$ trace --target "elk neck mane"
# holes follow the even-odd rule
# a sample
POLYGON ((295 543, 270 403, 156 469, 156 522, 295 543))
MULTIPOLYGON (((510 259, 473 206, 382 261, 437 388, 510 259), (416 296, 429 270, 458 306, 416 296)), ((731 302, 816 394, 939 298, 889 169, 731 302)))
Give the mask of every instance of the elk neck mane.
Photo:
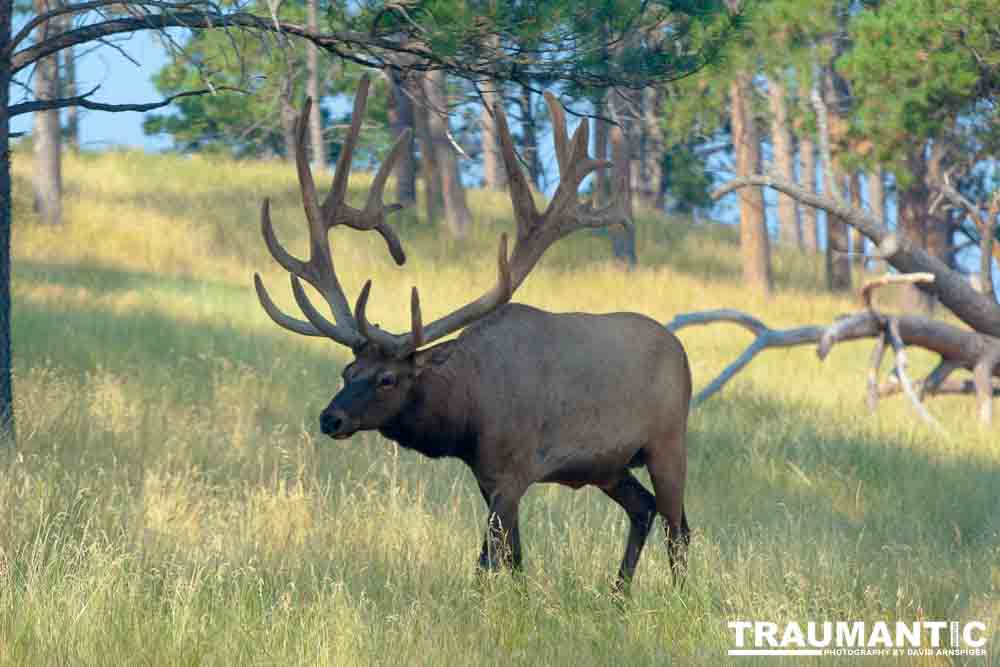
POLYGON ((400 412, 378 430, 382 435, 407 449, 411 449, 431 458, 456 457, 471 465, 475 457, 477 441, 475 426, 472 422, 475 412, 470 393, 467 372, 475 370, 461 350, 459 341, 451 340, 431 348, 427 367, 422 370, 400 412))

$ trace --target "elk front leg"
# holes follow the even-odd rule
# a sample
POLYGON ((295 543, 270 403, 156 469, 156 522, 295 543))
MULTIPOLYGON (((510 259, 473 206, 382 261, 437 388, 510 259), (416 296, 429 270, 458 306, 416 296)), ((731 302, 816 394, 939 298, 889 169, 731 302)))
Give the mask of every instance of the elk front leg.
POLYGON ((521 495, 499 493, 487 494, 484 489, 483 494, 488 504, 487 527, 482 550, 479 560, 479 569, 495 571, 502 567, 520 570, 522 562, 522 553, 518 525, 518 508, 521 495))

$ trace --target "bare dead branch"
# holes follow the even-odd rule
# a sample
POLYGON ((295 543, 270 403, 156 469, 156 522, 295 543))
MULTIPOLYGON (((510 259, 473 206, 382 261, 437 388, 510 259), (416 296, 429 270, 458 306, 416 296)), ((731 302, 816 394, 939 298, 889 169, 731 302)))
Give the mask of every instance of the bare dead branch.
POLYGON ((934 275, 933 292, 944 305, 975 330, 989 336, 1000 338, 1000 304, 994 299, 977 292, 962 275, 914 244, 893 234, 881 219, 863 210, 825 196, 809 192, 796 184, 772 175, 758 174, 731 180, 713 193, 713 198, 717 199, 731 192, 744 187, 762 186, 769 187, 792 197, 801 203, 820 209, 847 222, 876 244, 880 255, 902 273, 930 273, 934 275))
POLYGON ((862 303, 867 310, 874 310, 871 302, 872 292, 877 288, 889 285, 927 283, 933 283, 935 278, 933 274, 929 273, 914 273, 910 274, 886 274, 878 278, 867 281, 862 287, 860 291, 862 303))
POLYGON ((904 392, 909 399, 918 415, 927 423, 942 431, 944 430, 937 421, 920 401, 906 370, 908 362, 905 351, 906 347, 900 334, 898 318, 889 318, 885 330, 889 342, 895 351, 896 372, 904 392))
POLYGON ((96 102, 89 98, 101 87, 97 86, 88 92, 78 96, 45 100, 37 100, 16 104, 8 107, 8 115, 12 117, 23 114, 41 111, 75 106, 87 109, 111 112, 146 112, 167 106, 176 100, 182 98, 216 93, 220 91, 236 92, 245 94, 248 92, 238 88, 226 86, 218 86, 213 89, 201 89, 181 92, 167 97, 157 102, 130 104, 117 104, 96 102))
POLYGON ((744 328, 754 334, 755 338, 739 357, 692 399, 692 406, 697 406, 719 391, 763 350, 770 348, 782 348, 815 343, 819 341, 824 331, 822 327, 810 326, 784 330, 771 329, 758 319, 743 312, 728 309, 689 313, 676 316, 673 320, 664 326, 673 333, 690 326, 700 326, 721 322, 731 323, 744 328))
MULTIPOLYGON (((692 405, 699 405, 718 392, 762 351, 769 348, 784 348, 815 343, 818 357, 824 361, 838 342, 874 338, 878 340, 872 353, 867 382, 867 402, 872 411, 877 407, 878 397, 888 395, 878 380, 878 374, 887 344, 893 344, 899 366, 902 362, 905 374, 905 345, 916 346, 937 353, 941 358, 939 364, 923 381, 916 383, 906 380, 912 390, 908 395, 919 404, 925 394, 938 393, 951 373, 958 369, 973 371, 978 368, 981 376, 979 398, 981 406, 987 400, 990 377, 1000 377, 1000 339, 921 316, 907 315, 888 317, 871 309, 838 318, 828 326, 806 326, 784 330, 774 330, 752 315, 736 310, 723 309, 680 314, 664 326, 674 333, 686 327, 722 323, 736 324, 754 335, 754 341, 692 400, 692 405)), ((981 407, 981 415, 987 419, 986 408, 981 407)))

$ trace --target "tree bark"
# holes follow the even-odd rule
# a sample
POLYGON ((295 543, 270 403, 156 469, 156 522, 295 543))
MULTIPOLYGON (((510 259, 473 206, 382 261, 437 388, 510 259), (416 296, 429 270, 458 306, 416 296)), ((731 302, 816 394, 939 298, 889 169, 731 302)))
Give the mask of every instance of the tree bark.
POLYGON ((884 178, 884 171, 880 168, 876 168, 868 173, 866 181, 867 191, 868 207, 874 217, 884 220, 887 220, 884 178))
MULTIPOLYGON (((787 180, 795 181, 795 166, 794 143, 786 105, 786 89, 780 74, 768 78, 768 98, 771 115, 771 139, 774 156, 774 163, 777 173, 787 180)), ((804 246, 803 232, 799 219, 798 205, 795 200, 783 194, 779 194, 777 200, 778 238, 781 243, 802 250, 804 246)))
MULTIPOLYGON (((391 89, 389 109, 390 132, 395 140, 409 128, 416 135, 414 104, 407 88, 409 83, 398 70, 389 70, 391 89)), ((396 180, 396 198, 399 203, 409 206, 416 203, 416 164, 412 143, 404 149, 394 171, 396 180)))
POLYGON ((493 110, 496 104, 503 104, 503 95, 496 90, 488 89, 482 91, 484 106, 480 114, 483 158, 483 187, 488 190, 495 191, 503 191, 506 187, 506 173, 503 163, 493 110))
MULTIPOLYGON (((33 168, 34 207, 43 224, 57 225, 62 223, 61 198, 61 131, 59 110, 37 111, 34 116, 33 141, 34 155, 33 168)), ((59 94, 59 54, 52 54, 38 61, 35 73, 35 97, 40 101, 57 99, 59 94)), ((48 9, 48 3, 44 0, 35 0, 35 8, 40 14, 48 9)), ((38 41, 44 41, 48 33, 48 24, 39 27, 38 41)))
MULTIPOLYGON (((610 124, 601 117, 609 113, 607 102, 607 91, 601 91, 600 96, 595 101, 595 115, 599 116, 594 120, 594 156, 596 160, 608 160, 610 124)), ((596 206, 602 206, 609 202, 611 190, 611 171, 607 169, 599 169, 594 172, 594 200, 596 206)))
MULTIPOLYGON (((765 294, 770 294, 773 287, 770 258, 769 240, 766 225, 763 196, 760 188, 746 188, 741 191, 739 197, 741 249, 744 281, 749 287, 765 294)), ((731 122, 736 161, 736 177, 757 173, 760 163, 760 141, 754 121, 750 102, 751 78, 746 74, 738 74, 730 86, 731 108, 731 122)))
MULTIPOLYGON (((832 291, 849 291, 852 286, 849 228, 843 219, 827 214, 827 245, 826 249, 827 283, 828 289, 832 291)), ((830 189, 828 194, 842 199, 841 189, 845 179, 839 169, 834 165, 825 166, 828 172, 834 172, 826 177, 830 189)))
POLYGON ((639 202, 648 209, 663 210, 662 182, 663 178, 664 140, 660 124, 663 102, 663 92, 655 87, 647 87, 641 91, 642 109, 638 125, 639 137, 639 170, 636 194, 639 202))
MULTIPOLYGON (((492 80, 487 82, 482 89, 483 108, 480 114, 483 168, 483 187, 488 190, 495 191, 502 191, 507 187, 506 171, 504 166, 493 112, 496 105, 503 105, 505 102, 502 83, 492 80)), ((499 48, 499 36, 489 37, 489 44, 494 48, 499 48)))
MULTIPOLYGON (((807 131, 799 136, 799 166, 800 170, 799 181, 808 192, 816 193, 816 146, 812 137, 807 131)), ((802 227, 803 247, 807 252, 816 253, 820 250, 818 217, 816 209, 806 206, 800 208, 802 227)))
MULTIPOLYGON (((417 106, 415 115, 416 127, 420 145, 420 171, 424 189, 425 216, 428 224, 432 224, 439 220, 444 209, 443 186, 437 156, 437 147, 432 136, 430 116, 433 112, 427 104, 427 96, 426 92, 421 95, 423 103, 417 106)), ((420 81, 422 91, 425 86, 424 76, 420 81)))
POLYGON ((896 269, 904 273, 932 273, 935 279, 930 288, 941 302, 959 318, 978 332, 1000 338, 1000 304, 975 290, 964 276, 929 254, 923 249, 889 230, 882 220, 863 210, 857 210, 841 201, 807 192, 800 186, 769 175, 755 174, 750 176, 734 179, 714 192, 712 197, 717 199, 737 189, 748 188, 770 187, 794 197, 802 204, 816 207, 841 218, 865 235, 876 247, 878 253, 896 269))
POLYGON ((296 148, 295 123, 297 113, 292 102, 291 95, 290 86, 286 86, 280 95, 279 101, 280 109, 279 111, 284 145, 284 153, 283 158, 286 162, 294 160, 296 148))
MULTIPOLYGON (((319 66, 319 49, 314 43, 306 44, 307 94, 313 100, 312 111, 308 120, 309 124, 309 140, 311 161, 315 167, 327 164, 326 146, 323 136, 321 108, 320 104, 321 96, 319 66)), ((318 33, 319 29, 318 10, 318 0, 308 0, 308 24, 310 29, 318 33)))
MULTIPOLYGON (((634 224, 623 227, 610 227, 608 232, 612 240, 613 253, 616 260, 629 268, 633 268, 638 265, 634 224)), ((631 161, 623 158, 628 155, 630 146, 624 131, 619 131, 614 133, 606 132, 610 137, 612 153, 616 161, 620 159, 622 165, 618 167, 623 175, 621 179, 624 183, 632 183, 631 161)), ((626 211, 628 219, 633 220, 633 198, 630 193, 624 193, 626 211)), ((602 195, 603 199, 599 202, 602 206, 610 204, 611 194, 609 181, 609 189, 602 195)))
POLYGON ((518 105, 520 109, 521 123, 521 146, 522 154, 531 184, 536 188, 540 188, 542 172, 538 147, 537 132, 537 123, 532 102, 532 90, 526 86, 521 86, 518 98, 518 105))
POLYGON ((429 107, 428 124, 431 140, 434 146, 434 154, 440 176, 446 226, 453 237, 460 238, 466 236, 471 226, 472 218, 466 200, 465 189, 461 182, 456 152, 449 137, 447 106, 444 74, 440 70, 428 73, 426 80, 427 98, 429 107))
MULTIPOLYGON (((60 81, 60 97, 77 97, 75 51, 73 47, 68 47, 60 55, 63 61, 63 66, 60 81)), ((79 107, 75 106, 66 106, 65 125, 63 136, 67 148, 73 151, 78 151, 80 146, 79 129, 79 107)), ((70 16, 62 24, 61 30, 69 30, 73 24, 70 16)))
MULTIPOLYGON (((898 194, 898 216, 897 227, 901 237, 914 246, 929 251, 928 236, 928 213, 930 206, 930 191, 926 184, 927 162, 924 156, 925 147, 922 143, 919 148, 913 150, 907 158, 907 166, 912 178, 908 186, 901 188, 898 194)), ((929 312, 933 311, 934 301, 932 295, 911 286, 905 289, 902 301, 905 309, 918 312, 929 312)), ((938 255, 931 253, 939 259, 938 255)))
MULTIPOLYGON (((835 86, 832 76, 827 72, 816 71, 810 96, 817 120, 817 132, 823 165, 823 189, 826 196, 835 200, 842 200, 841 188, 843 181, 840 171, 834 161, 831 145, 831 119, 828 113, 827 99, 835 94, 835 86), (825 82, 826 98, 820 91, 820 78, 825 82)), ((825 258, 827 286, 831 291, 848 290, 851 286, 851 272, 849 258, 849 242, 847 226, 843 220, 828 212, 826 221, 827 231, 827 242, 825 250, 825 258)), ((839 125, 842 120, 834 116, 834 122, 839 125)))
MULTIPOLYGON (((851 230, 851 255, 854 265, 863 270, 866 264, 865 239, 857 230, 851 230)), ((863 206, 862 202, 861 183, 861 176, 859 172, 854 172, 849 177, 848 185, 851 204, 856 208, 861 209, 863 206)))
POLYGON ((11 188, 8 103, 10 94, 11 66, 8 53, 11 36, 13 5, 12 0, 0 0, 0 446, 12 446, 16 443, 13 404, 11 328, 11 291, 10 286, 11 246, 11 188))

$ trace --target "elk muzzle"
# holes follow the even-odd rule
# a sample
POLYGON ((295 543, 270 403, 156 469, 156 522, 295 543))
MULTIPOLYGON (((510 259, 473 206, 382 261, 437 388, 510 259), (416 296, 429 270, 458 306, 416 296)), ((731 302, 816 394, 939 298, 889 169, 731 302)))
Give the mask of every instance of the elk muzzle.
POLYGON ((323 433, 335 439, 343 439, 348 437, 358 430, 355 420, 351 419, 345 411, 331 406, 324 410, 320 417, 320 428, 323 433))

